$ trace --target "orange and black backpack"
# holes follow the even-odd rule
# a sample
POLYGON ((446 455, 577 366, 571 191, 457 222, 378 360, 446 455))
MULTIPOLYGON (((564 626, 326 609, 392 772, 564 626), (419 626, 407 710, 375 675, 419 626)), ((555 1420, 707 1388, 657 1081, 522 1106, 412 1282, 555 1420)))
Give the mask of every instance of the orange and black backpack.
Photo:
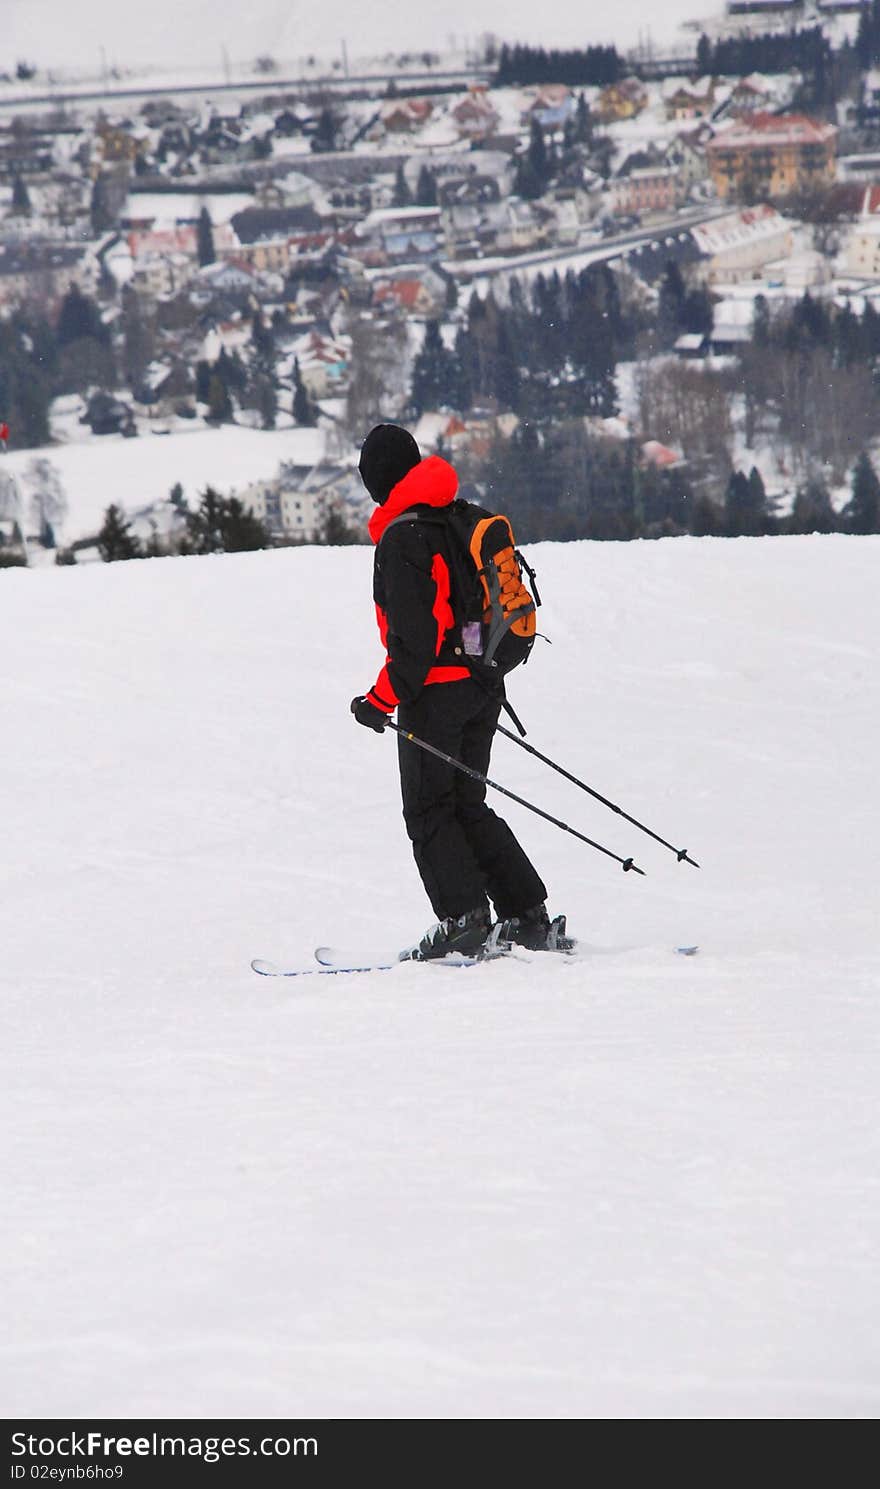
POLYGON ((419 506, 399 515, 388 527, 404 521, 419 521, 442 527, 449 534, 452 563, 452 606, 465 660, 475 678, 496 687, 507 673, 528 659, 536 636, 536 608, 541 603, 533 572, 516 545, 509 519, 459 497, 443 508, 419 506), (523 570, 528 577, 532 592, 524 584, 523 570))

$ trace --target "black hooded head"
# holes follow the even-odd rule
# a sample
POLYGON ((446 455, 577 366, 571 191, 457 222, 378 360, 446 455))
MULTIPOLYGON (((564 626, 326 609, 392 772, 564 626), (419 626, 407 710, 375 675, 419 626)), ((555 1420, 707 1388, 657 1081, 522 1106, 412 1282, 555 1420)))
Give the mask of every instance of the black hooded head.
POLYGON ((395 424, 383 423, 374 427, 363 442, 358 467, 363 483, 374 501, 380 504, 384 503, 391 491, 406 474, 420 462, 421 457, 417 443, 407 430, 395 424))

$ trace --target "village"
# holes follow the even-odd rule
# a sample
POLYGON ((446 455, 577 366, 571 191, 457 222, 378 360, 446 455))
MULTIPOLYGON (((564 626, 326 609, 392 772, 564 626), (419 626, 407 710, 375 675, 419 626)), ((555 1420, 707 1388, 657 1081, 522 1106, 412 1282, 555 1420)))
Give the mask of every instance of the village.
MULTIPOLYGON (((752 466, 775 510, 790 510, 806 483, 824 480, 839 510, 851 471, 835 447, 781 451, 778 430, 761 424, 735 380, 765 318, 814 304, 862 323, 880 307, 880 74, 867 64, 865 8, 855 0, 730 0, 711 35, 692 35, 680 72, 646 59, 617 59, 612 82, 507 81, 531 62, 493 41, 465 68, 391 69, 382 88, 352 78, 279 80, 269 58, 249 89, 40 98, 40 75, 9 62, 0 86, 0 424, 9 447, 0 464, 0 562, 79 561, 96 554, 104 512, 83 488, 82 446, 114 450, 120 510, 143 551, 172 551, 206 485, 234 497, 275 542, 363 540, 370 505, 356 475, 357 448, 369 424, 383 417, 408 422, 423 449, 452 454, 478 486, 502 445, 523 450, 526 426, 577 418, 589 439, 620 448, 639 471, 690 473, 693 489, 752 466), (622 329, 600 372, 562 351, 559 376, 507 345, 517 305, 522 328, 558 295, 571 319, 583 294, 597 316, 600 277, 622 329), (647 393, 653 364, 728 382, 722 456, 647 393), (758 55, 761 38, 796 35, 815 38, 779 70, 715 68, 736 43, 742 61, 758 55), (247 437, 248 460, 229 461, 230 428, 247 437)), ((880 435, 880 414, 866 410, 850 460, 880 435)), ((583 311, 582 338, 594 345, 599 333, 583 311)))

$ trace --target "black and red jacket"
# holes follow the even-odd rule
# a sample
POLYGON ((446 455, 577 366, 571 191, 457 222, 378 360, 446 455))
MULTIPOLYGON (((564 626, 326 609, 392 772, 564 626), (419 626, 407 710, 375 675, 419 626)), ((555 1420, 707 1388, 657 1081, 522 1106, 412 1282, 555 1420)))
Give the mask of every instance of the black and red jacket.
POLYGON ((451 465, 439 456, 428 456, 409 471, 372 515, 368 528, 375 545, 373 594, 381 639, 386 649, 386 662, 367 698, 374 706, 389 714, 402 702, 411 702, 425 685, 463 680, 471 674, 461 662, 460 640, 451 603, 451 577, 448 541, 440 523, 394 522, 403 513, 418 507, 442 508, 452 503, 458 492, 458 479, 451 465))

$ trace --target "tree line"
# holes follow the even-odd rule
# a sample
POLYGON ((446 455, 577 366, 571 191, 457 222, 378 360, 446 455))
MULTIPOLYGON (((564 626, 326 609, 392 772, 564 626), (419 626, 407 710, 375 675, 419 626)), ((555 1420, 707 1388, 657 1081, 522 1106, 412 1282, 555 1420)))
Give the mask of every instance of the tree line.
POLYGON ((622 75, 623 65, 615 46, 592 45, 585 48, 564 50, 524 45, 503 44, 499 51, 496 71, 493 80, 495 86, 559 83, 575 86, 595 85, 602 86, 616 82, 622 75))
POLYGON ((700 475, 699 467, 684 463, 664 470, 643 460, 637 440, 616 441, 590 432, 581 421, 569 420, 542 427, 525 422, 509 437, 496 435, 486 456, 467 455, 458 463, 462 476, 480 492, 487 504, 510 515, 521 541, 588 539, 622 541, 684 535, 730 537, 841 532, 855 534, 880 533, 880 483, 868 452, 862 450, 851 473, 849 499, 840 511, 835 510, 824 476, 818 470, 808 475, 798 488, 790 513, 778 514, 757 468, 731 470, 719 498, 712 495, 700 475))

